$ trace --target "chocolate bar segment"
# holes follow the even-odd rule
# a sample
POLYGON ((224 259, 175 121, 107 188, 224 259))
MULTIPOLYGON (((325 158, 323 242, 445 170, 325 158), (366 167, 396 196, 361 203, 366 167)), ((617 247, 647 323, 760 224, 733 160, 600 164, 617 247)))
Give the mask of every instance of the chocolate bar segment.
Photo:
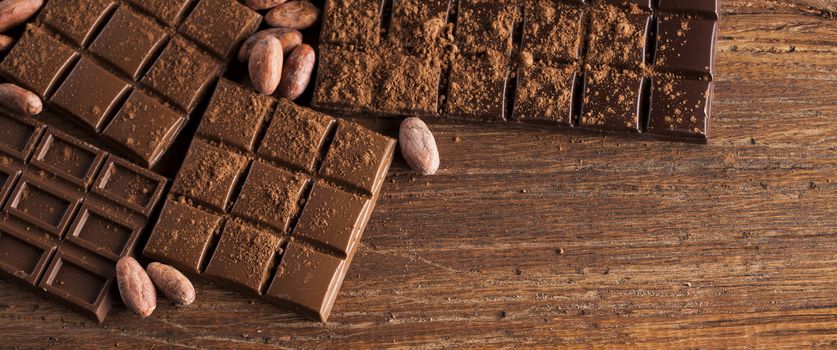
POLYGON ((140 235, 160 198, 167 181, 161 177, 51 128, 45 128, 35 121, 0 116, 0 129, 19 132, 16 139, 0 148, 0 228, 0 272, 101 322, 111 307, 115 277, 114 264, 121 257, 133 254, 140 235))
POLYGON ((234 207, 231 213, 240 217, 269 226, 281 232, 287 232, 292 217, 296 214, 299 205, 303 198, 303 191, 308 183, 308 179, 305 175, 297 174, 256 161, 252 166, 234 207))
POLYGON ((650 134, 674 138, 692 138, 700 140, 708 138, 709 117, 710 113, 713 84, 711 81, 679 78, 671 76, 663 76, 653 80, 650 113, 648 124, 648 130, 650 134))
POLYGON ((159 21, 169 26, 171 26, 175 24, 183 17, 193 0, 124 0, 148 13, 159 21))
POLYGON ((257 154, 265 159, 286 164, 293 168, 297 168, 309 173, 314 172, 316 163, 320 158, 321 152, 324 147, 328 134, 336 123, 332 117, 295 106, 292 102, 285 100, 280 100, 276 108, 276 112, 266 132, 257 154))
POLYGON ((447 96, 446 114, 451 117, 473 121, 494 122, 505 120, 505 99, 507 83, 507 74, 505 61, 496 53, 483 58, 464 58, 453 63, 449 89, 447 96))
MULTIPOLYGON (((212 100, 232 105, 229 118, 252 124, 241 126, 265 137, 251 149, 240 147, 240 139, 204 132, 195 139, 175 183, 172 195, 146 247, 145 255, 232 288, 247 292, 322 321, 326 320, 381 189, 395 150, 394 140, 347 121, 339 120, 299 106, 288 100, 271 101, 270 120, 263 122, 260 117, 251 117, 258 93, 222 80, 212 100), (219 229, 220 237, 214 238, 219 229)), ((204 124, 216 124, 205 117, 204 124)), ((210 109, 207 116, 217 113, 210 109)), ((210 130, 203 124, 201 130, 210 130)))
POLYGON ((105 153, 89 145, 59 134, 49 134, 43 139, 31 160, 30 164, 57 176, 82 188, 88 189, 93 182, 98 171, 104 161, 105 153))
POLYGON ((96 131, 101 131, 104 126, 106 119, 115 109, 119 101, 129 90, 130 86, 125 82, 87 58, 82 58, 78 64, 50 100, 58 107, 78 119, 79 122, 84 124, 96 131))
POLYGON ((512 50, 512 39, 513 29, 516 19, 516 8, 509 2, 490 0, 461 0, 459 7, 459 16, 456 36, 459 49, 464 52, 470 54, 483 53, 490 50, 506 54, 510 54, 512 50))
POLYGON ((324 45, 320 47, 319 64, 320 73, 318 77, 317 87, 312 101, 312 105, 326 110, 367 111, 372 109, 374 93, 379 79, 373 74, 379 67, 379 58, 370 53, 346 51, 339 48, 324 45))
POLYGON ((322 322, 326 322, 343 280, 347 266, 347 261, 315 250, 292 241, 288 246, 272 283, 266 294, 267 298, 279 305, 316 319, 322 322))
POLYGON ((438 95, 442 68, 438 61, 425 59, 406 55, 397 55, 386 61, 386 74, 380 86, 376 104, 382 113, 394 115, 406 115, 429 116, 435 115, 438 110, 438 95))
POLYGON ((18 279, 26 285, 34 286, 42 274, 54 251, 55 247, 32 238, 26 232, 22 233, 13 228, 9 227, 0 226, 0 270, 18 279))
POLYGON ((173 142, 176 136, 182 129, 186 121, 186 117, 140 90, 134 90, 114 118, 103 132, 105 136, 131 153, 135 159, 141 159, 146 164, 155 164, 173 142))
POLYGON ((356 124, 345 122, 340 122, 336 134, 320 171, 321 175, 329 179, 356 187, 370 195, 378 192, 389 165, 386 160, 392 158, 394 146, 390 138, 370 131, 356 124))
POLYGON ((659 24, 656 57, 656 63, 661 69, 679 72, 687 72, 710 75, 713 73, 715 44, 717 32, 717 20, 684 19, 670 16, 664 16, 659 19, 659 24))
POLYGON ((148 19, 125 7, 120 7, 90 47, 90 51, 115 66, 133 79, 137 79, 154 56, 162 46, 167 33, 148 19), (128 41, 124 38, 133 38, 128 41))
POLYGON ((545 124, 554 124, 568 126, 572 126, 573 122, 572 110, 573 98, 575 88, 576 72, 575 67, 569 66, 558 68, 547 66, 543 64, 535 64, 531 66, 521 68, 518 80, 514 109, 514 118, 518 121, 526 123, 545 124))
POLYGON ((209 144, 195 138, 172 188, 171 192, 188 197, 219 211, 224 211, 231 200, 234 188, 247 165, 248 161, 245 157, 209 144))
POLYGON ((78 54, 68 46, 40 28, 29 25, 25 32, 0 65, 0 73, 6 78, 34 92, 42 98, 44 98, 57 87, 60 78, 71 66, 78 54))
POLYGON ((260 295, 263 288, 267 284, 276 254, 280 247, 280 238, 274 235, 230 220, 224 229, 217 247, 206 271, 207 276, 225 285, 229 285, 256 295, 260 295))
MULTIPOLYGON (((268 116, 272 101, 268 96, 258 96, 251 98, 249 91, 239 85, 226 80, 220 80, 202 120, 198 133, 206 138, 230 144, 241 149, 252 151, 261 124, 268 116)), ((285 134, 280 136, 284 138, 285 134)))
POLYGON ((44 274, 38 287, 48 295, 100 321, 104 320, 113 303, 113 295, 112 291, 115 284, 115 270, 112 264, 100 260, 86 252, 66 246, 61 246, 44 274))
POLYGON ((368 47, 378 44, 380 37, 380 31, 382 18, 383 0, 332 0, 326 2, 324 13, 324 22, 321 34, 322 43, 356 45, 368 47))
POLYGON ((78 46, 85 46, 92 40, 93 34, 104 22, 108 15, 116 6, 116 1, 112 0, 84 0, 60 1, 48 1, 41 13, 41 19, 43 23, 60 33, 69 40, 78 46))
POLYGON ((370 199, 329 185, 323 182, 318 182, 314 187, 303 212, 296 227, 295 232, 295 237, 310 239, 330 248, 339 253, 342 258, 346 258, 353 251, 362 233, 359 226, 363 223, 364 215, 372 204, 370 199), (332 216, 333 213, 341 213, 341 215, 332 216))
POLYGON ((213 0, 199 2, 181 27, 180 32, 207 48, 218 57, 228 58, 233 50, 250 34, 255 31, 263 18, 235 0, 213 0))
POLYGON ((640 99, 643 83, 643 78, 632 71, 628 71, 605 68, 600 68, 589 73, 586 78, 582 111, 579 123, 580 127, 612 132, 638 132, 640 127, 640 99))
POLYGON ((579 58, 582 39, 582 11, 574 7, 548 1, 526 2, 523 30, 522 51, 538 60, 546 60, 554 62, 566 62, 575 60, 579 58))
POLYGON ((176 38, 169 43, 142 81, 149 86, 168 98, 181 109, 188 111, 192 111, 203 93, 213 81, 213 77, 217 76, 221 67, 212 57, 203 53, 183 40, 176 38))
POLYGON ((222 217, 193 207, 184 203, 170 199, 166 202, 152 236, 144 251, 146 257, 156 260, 164 260, 183 271, 198 275, 201 271, 201 265, 208 253, 213 237, 220 230, 222 217))
POLYGON ((627 14, 623 12, 602 10, 593 12, 591 22, 591 31, 588 57, 592 63, 620 67, 636 68, 643 64, 645 59, 647 38, 650 32, 651 17, 647 15, 627 14))
MULTIPOLYGON (((387 35, 390 39, 388 44, 400 46, 412 53, 419 54, 431 47, 437 46, 445 33, 445 28, 448 21, 452 0, 393 0, 392 11, 390 22, 390 30, 387 35)), ((325 18, 324 23, 331 25, 340 19, 325 18)))

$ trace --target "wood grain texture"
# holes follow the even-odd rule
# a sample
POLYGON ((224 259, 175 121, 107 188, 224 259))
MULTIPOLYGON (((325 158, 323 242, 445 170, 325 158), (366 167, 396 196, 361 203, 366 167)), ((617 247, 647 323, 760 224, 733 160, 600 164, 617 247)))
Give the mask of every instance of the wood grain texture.
MULTIPOLYGON (((396 163, 328 324, 319 324, 203 282, 196 283, 199 298, 191 308, 176 308, 162 299, 153 317, 141 320, 119 305, 102 326, 7 282, 0 282, 0 346, 88 348, 206 348, 417 347, 422 348, 513 347, 762 348, 837 348, 837 91, 837 24, 834 0, 731 0, 724 2, 717 62, 717 80, 712 143, 706 146, 560 134, 516 128, 430 123, 439 143, 443 163, 439 175, 427 178, 412 176, 401 159, 396 163)), ((398 122, 369 122, 395 136, 398 122)))

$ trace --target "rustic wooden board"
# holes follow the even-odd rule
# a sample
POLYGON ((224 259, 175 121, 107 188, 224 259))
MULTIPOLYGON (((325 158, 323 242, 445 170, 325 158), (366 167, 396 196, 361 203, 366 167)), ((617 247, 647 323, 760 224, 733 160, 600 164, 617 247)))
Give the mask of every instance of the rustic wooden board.
MULTIPOLYGON (((413 177, 398 159, 328 325, 305 320, 264 303, 199 281, 199 301, 191 308, 176 308, 164 301, 150 319, 138 319, 120 305, 102 326, 5 281, 0 282, 0 347, 134 348, 387 347, 500 347, 535 346, 573 348, 600 346, 662 348, 837 348, 837 24, 834 0, 731 0, 724 2, 718 55, 713 141, 706 146, 560 134, 529 130, 432 123, 442 150, 443 167, 438 177, 413 177)), ((380 121, 376 127, 393 133, 396 124, 380 121)))

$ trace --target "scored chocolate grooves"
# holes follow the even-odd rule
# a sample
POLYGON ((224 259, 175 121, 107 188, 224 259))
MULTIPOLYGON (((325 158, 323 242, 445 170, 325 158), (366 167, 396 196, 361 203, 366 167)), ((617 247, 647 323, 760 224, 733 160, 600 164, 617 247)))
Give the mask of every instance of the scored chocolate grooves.
MULTIPOLYGON (((444 66, 441 72, 441 76, 439 80, 439 86, 437 92, 437 109, 436 117, 441 117, 446 114, 452 69, 453 63, 448 60, 444 60, 444 66)), ((460 4, 460 0, 449 0, 448 7, 448 13, 446 25, 452 27, 452 35, 455 39, 458 29, 459 14, 460 4)))
POLYGON ((503 120, 507 121, 511 121, 515 119, 514 112, 519 79, 521 56, 523 48, 524 28, 524 17, 526 14, 525 8, 521 5, 518 9, 517 17, 512 29, 512 51, 507 70, 507 78, 503 104, 504 110, 503 120))
POLYGON ((590 39, 592 24, 592 16, 588 8, 580 7, 581 11, 582 34, 580 57, 576 60, 577 70, 573 90, 571 110, 571 126, 574 127, 580 125, 580 120, 584 107, 584 94, 586 87, 587 62, 590 48, 590 39))

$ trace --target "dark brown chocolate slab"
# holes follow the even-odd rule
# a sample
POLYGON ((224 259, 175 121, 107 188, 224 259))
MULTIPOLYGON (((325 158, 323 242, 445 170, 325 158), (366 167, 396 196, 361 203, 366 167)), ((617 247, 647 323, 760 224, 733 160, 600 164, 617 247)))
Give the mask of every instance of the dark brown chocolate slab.
POLYGON ((145 250, 146 256, 175 266, 223 285, 258 296, 322 321, 327 319, 341 284, 382 186, 394 153, 395 141, 355 124, 300 107, 287 100, 265 100, 256 93, 231 82, 221 81, 218 86, 200 130, 175 181, 171 196, 145 250), (234 128, 217 128, 222 110, 225 118, 255 125, 243 125, 244 135, 234 128), (253 135, 263 135, 262 140, 251 147, 253 135))
MULTIPOLYGON (((706 144, 709 138, 708 126, 696 135, 661 135, 648 129, 652 99, 649 90, 651 78, 664 75, 684 81, 698 80, 712 81, 719 1, 652 0, 548 1, 522 0, 493 0, 433 1, 397 0, 380 15, 378 11, 357 11, 366 17, 325 16, 319 69, 312 106, 321 110, 350 115, 395 117, 414 116, 458 119, 476 122, 500 122, 511 121, 567 130, 581 130, 706 144), (620 88, 585 80, 601 70, 628 70, 638 77, 634 83, 615 82, 620 88), (379 25, 380 29, 366 28, 364 44, 335 39, 360 23, 364 27, 379 25), (624 100, 630 100, 637 110, 628 114, 624 100), (618 94, 612 98, 599 98, 609 94, 618 94)), ((345 6, 347 0, 329 0, 326 8, 345 6)), ((711 99, 703 96, 683 96, 684 100, 711 99)), ((377 9, 371 1, 364 6, 377 9)))
POLYGON ((51 0, 0 65, 0 75, 33 91, 47 101, 47 109, 60 111, 122 150, 129 157, 146 167, 153 167, 167 151, 198 104, 206 98, 210 89, 230 63, 230 54, 245 38, 256 30, 262 17, 236 0, 183 0, 165 1, 103 0, 51 0))
POLYGON ((162 199, 166 179, 51 128, 46 128, 34 121, 0 115, 0 130, 9 130, 18 136, 11 138, 0 138, 0 270, 4 275, 102 322, 111 308, 115 277, 114 265, 119 258, 134 254, 134 249, 151 213, 162 199))

